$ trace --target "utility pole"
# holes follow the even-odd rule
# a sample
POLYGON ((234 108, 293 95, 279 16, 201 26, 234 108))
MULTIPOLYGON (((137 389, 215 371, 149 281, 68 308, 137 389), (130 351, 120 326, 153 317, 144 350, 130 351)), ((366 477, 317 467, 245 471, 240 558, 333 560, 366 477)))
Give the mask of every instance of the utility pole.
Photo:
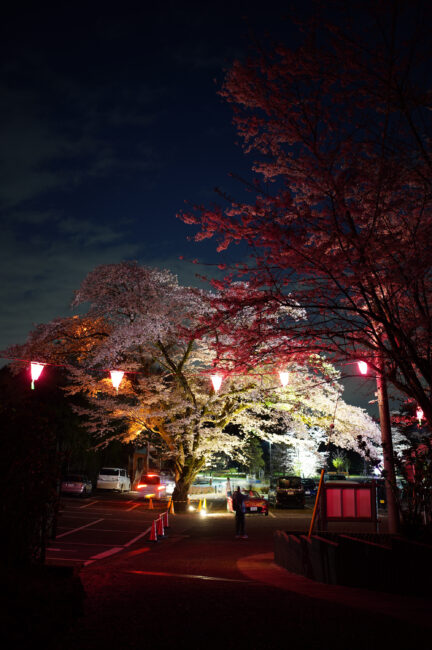
POLYGON ((390 534, 397 534, 400 528, 399 519, 399 513, 395 496, 396 482, 392 439, 387 387, 382 360, 379 356, 377 362, 377 367, 378 371, 376 379, 381 435, 383 454, 388 519, 388 529, 390 534))

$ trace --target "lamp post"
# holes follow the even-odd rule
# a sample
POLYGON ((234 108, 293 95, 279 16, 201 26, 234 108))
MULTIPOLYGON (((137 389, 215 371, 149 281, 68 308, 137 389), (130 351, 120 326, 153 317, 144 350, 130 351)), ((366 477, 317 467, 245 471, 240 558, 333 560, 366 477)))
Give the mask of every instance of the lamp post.
MULTIPOLYGON (((385 380, 383 362, 381 356, 377 356, 377 373, 376 378, 381 437, 383 453, 383 463, 385 475, 385 484, 387 505, 388 521, 388 530, 390 534, 397 534, 399 531, 399 514, 395 496, 396 478, 394 464, 393 448, 391 432, 390 411, 389 412, 387 385, 385 380)), ((362 375, 367 374, 367 364, 364 362, 359 362, 359 369, 362 375)))

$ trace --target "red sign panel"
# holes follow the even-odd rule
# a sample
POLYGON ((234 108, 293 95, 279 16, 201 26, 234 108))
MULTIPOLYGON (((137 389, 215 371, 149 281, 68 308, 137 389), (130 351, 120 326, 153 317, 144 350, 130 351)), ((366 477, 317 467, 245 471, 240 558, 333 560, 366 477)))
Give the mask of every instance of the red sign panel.
POLYGON ((363 520, 372 521, 376 520, 375 486, 371 484, 357 484, 351 483, 334 485, 326 483, 324 493, 325 515, 327 520, 339 521, 348 520, 363 520))

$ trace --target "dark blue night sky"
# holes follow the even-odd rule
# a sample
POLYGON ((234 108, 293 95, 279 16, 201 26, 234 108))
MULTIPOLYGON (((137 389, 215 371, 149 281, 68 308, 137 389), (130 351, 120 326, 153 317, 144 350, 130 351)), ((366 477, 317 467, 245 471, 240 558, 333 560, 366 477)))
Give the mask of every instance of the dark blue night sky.
POLYGON ((87 273, 98 264, 134 258, 145 264, 170 268, 179 274, 181 282, 194 283, 197 268, 179 261, 179 256, 216 260, 213 244, 199 248, 187 239, 193 232, 175 217, 186 201, 210 203, 215 185, 230 188, 229 172, 246 173, 248 162, 235 142, 230 110, 217 95, 224 70, 236 57, 244 56, 251 44, 251 35, 262 36, 268 28, 290 32, 287 3, 214 3, 204 8, 203 3, 69 2, 49 7, 36 3, 10 5, 1 24, 1 169, 0 204, 2 219, 2 317, 0 347, 23 341, 32 325, 68 313, 71 296, 87 273))
MULTIPOLYGON (((144 264, 172 269, 184 284, 197 284, 196 273, 212 274, 213 266, 198 267, 178 258, 198 259, 211 264, 220 261, 213 242, 197 244, 189 240, 194 231, 175 217, 187 200, 210 205, 216 186, 234 193, 241 190, 228 175, 232 172, 246 177, 251 162, 236 142, 231 109, 217 94, 226 68, 238 57, 243 57, 262 39, 284 40, 295 45, 296 36, 290 10, 308 11, 314 2, 269 2, 178 3, 108 2, 61 2, 51 7, 37 3, 12 3, 4 13, 0 29, 1 65, 0 87, 1 105, 0 207, 2 220, 1 289, 2 310, 0 348, 24 341, 33 325, 70 314, 69 303, 86 274, 97 265, 135 259, 144 264)), ((227 255, 244 255, 240 249, 227 255)))

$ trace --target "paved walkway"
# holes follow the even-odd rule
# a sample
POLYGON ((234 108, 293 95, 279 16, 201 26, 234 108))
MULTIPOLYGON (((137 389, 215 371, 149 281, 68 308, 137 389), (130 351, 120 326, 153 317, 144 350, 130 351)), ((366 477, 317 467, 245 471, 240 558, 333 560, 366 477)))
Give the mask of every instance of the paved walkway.
POLYGON ((273 563, 273 530, 277 523, 270 518, 247 518, 249 540, 235 540, 233 534, 233 517, 225 513, 204 518, 194 515, 178 515, 170 518, 169 537, 154 544, 142 543, 124 553, 83 568, 81 578, 87 594, 85 614, 61 645, 62 650, 164 648, 198 650, 210 648, 238 649, 273 648, 286 646, 304 649, 337 647, 379 649, 413 647, 426 634, 430 638, 430 601, 320 584, 287 572, 273 563))

